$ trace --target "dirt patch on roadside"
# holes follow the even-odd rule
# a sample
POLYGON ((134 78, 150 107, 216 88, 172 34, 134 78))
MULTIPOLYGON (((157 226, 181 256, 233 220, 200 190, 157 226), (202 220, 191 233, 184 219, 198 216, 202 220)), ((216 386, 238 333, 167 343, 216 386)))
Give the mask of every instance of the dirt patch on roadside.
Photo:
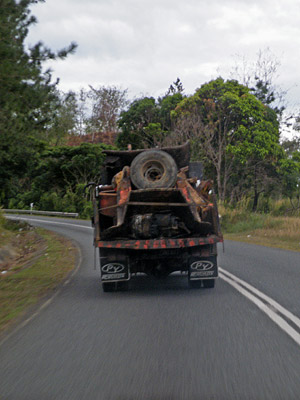
POLYGON ((11 239, 10 242, 0 247, 0 272, 1 276, 8 276, 30 266, 34 262, 46 251, 47 247, 46 240, 40 235, 36 231, 32 226, 22 227, 11 239))

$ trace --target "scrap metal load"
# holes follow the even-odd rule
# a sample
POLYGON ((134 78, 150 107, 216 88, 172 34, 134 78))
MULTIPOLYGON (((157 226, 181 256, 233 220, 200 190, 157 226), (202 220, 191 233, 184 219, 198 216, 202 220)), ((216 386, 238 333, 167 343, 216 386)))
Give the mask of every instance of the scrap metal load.
POLYGON ((216 243, 222 241, 215 196, 212 192, 212 180, 201 181, 201 163, 189 163, 189 143, 181 146, 159 149, 127 151, 105 151, 106 155, 104 185, 95 185, 93 192, 94 215, 93 224, 95 229, 94 244, 100 248, 100 259, 102 284, 105 291, 110 291, 124 286, 133 275, 140 272, 156 276, 165 276, 176 271, 186 271, 190 285, 212 287, 218 274, 216 258, 216 243))

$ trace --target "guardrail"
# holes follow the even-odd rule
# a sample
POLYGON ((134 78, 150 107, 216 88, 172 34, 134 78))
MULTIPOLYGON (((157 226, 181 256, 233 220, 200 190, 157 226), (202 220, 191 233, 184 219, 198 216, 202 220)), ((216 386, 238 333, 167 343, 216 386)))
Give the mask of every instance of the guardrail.
POLYGON ((2 209, 3 212, 6 213, 22 214, 41 215, 57 216, 68 217, 78 217, 79 214, 77 213, 60 212, 50 211, 46 211, 30 210, 10 209, 2 209))

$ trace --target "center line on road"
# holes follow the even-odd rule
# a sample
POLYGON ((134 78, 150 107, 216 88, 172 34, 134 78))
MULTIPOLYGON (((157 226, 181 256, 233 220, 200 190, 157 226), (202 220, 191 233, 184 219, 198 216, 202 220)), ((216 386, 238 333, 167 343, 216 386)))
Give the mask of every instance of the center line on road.
POLYGON ((286 318, 292 322, 298 327, 300 328, 300 319, 287 310, 278 303, 255 288, 239 278, 225 270, 219 267, 220 274, 220 278, 224 280, 252 302, 262 311, 285 332, 300 346, 300 334, 281 316, 277 313, 281 314, 286 318), (268 304, 264 303, 262 300, 266 301, 268 304))

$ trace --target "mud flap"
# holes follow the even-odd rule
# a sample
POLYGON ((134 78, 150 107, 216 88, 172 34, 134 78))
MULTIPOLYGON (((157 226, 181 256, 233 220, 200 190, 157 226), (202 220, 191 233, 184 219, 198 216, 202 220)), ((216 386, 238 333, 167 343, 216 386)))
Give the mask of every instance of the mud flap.
POLYGON ((101 281, 104 282, 111 282, 128 281, 130 278, 130 272, 128 260, 126 259, 115 261, 111 261, 106 257, 102 258, 101 259, 101 281))
POLYGON ((217 257, 213 256, 203 257, 195 256, 189 258, 189 266, 188 273, 190 281, 206 279, 214 279, 218 277, 217 257))

